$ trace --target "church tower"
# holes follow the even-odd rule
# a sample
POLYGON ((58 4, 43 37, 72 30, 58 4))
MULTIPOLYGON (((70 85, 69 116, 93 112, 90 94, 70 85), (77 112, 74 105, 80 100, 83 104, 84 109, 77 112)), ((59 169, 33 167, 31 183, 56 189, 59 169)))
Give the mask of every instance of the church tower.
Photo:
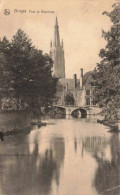
POLYGON ((56 20, 54 32, 54 38, 53 43, 51 40, 50 47, 50 57, 53 59, 54 63, 54 68, 53 73, 54 71, 54 76, 58 78, 65 78, 65 64, 64 53, 63 44, 63 40, 60 42, 59 28, 57 18, 56 16, 56 20))

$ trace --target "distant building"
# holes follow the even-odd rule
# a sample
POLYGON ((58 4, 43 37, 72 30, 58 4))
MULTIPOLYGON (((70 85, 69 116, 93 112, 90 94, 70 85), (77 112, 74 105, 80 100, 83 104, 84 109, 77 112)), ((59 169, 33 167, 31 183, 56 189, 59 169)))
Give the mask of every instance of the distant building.
MULTIPOLYGON (((65 100, 65 97, 68 95, 72 96, 74 99, 74 105, 83 107, 85 106, 89 107, 92 106, 96 106, 95 99, 95 81, 92 76, 92 74, 95 72, 93 71, 88 72, 83 75, 83 69, 81 69, 80 77, 78 80, 76 74, 74 74, 74 78, 72 79, 65 79, 63 78, 59 79, 59 81, 63 87, 63 91, 59 93, 58 91, 59 97, 58 104, 60 105, 64 105, 66 104, 65 100)), ((67 105, 71 104, 71 102, 68 102, 67 105)))
POLYGON ((56 16, 56 20, 54 32, 54 38, 53 43, 51 39, 50 47, 50 56, 53 60, 54 62, 54 66, 53 66, 54 68, 53 73, 55 77, 60 78, 65 78, 65 62, 64 53, 63 44, 63 40, 60 42, 59 28, 57 18, 56 16))
POLYGON ((60 105, 73 104, 77 106, 88 106, 88 107, 92 106, 96 106, 95 103, 95 99, 94 95, 95 91, 95 82, 93 79, 92 75, 93 71, 83 74, 83 69, 81 69, 80 73, 80 77, 78 80, 76 74, 74 74, 74 78, 73 79, 69 79, 65 78, 65 62, 63 44, 63 39, 61 43, 60 42, 59 28, 57 18, 56 16, 56 20, 54 34, 54 38, 53 43, 51 40, 50 47, 50 57, 53 59, 54 63, 53 68, 54 66, 53 75, 58 78, 59 78, 59 87, 58 87, 60 90, 57 91, 58 100, 57 104, 60 105), (69 99, 67 103, 65 99, 69 99), (62 90, 61 90, 61 86, 62 88, 62 90))

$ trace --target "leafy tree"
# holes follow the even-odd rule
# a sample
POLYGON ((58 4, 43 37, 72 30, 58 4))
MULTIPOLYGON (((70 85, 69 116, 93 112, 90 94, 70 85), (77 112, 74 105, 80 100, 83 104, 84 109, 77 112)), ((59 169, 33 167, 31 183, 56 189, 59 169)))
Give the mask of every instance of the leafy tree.
POLYGON ((9 61, 6 60, 7 56, 9 56, 10 47, 10 43, 5 36, 1 41, 0 39, 0 99, 4 98, 2 97, 8 97, 9 95, 9 98, 12 97, 13 93, 12 84, 12 80, 10 71, 8 71, 9 61))
POLYGON ((74 105, 75 101, 72 93, 67 93, 69 94, 66 94, 65 98, 64 96, 65 105, 74 105))
MULTIPOLYGON (((58 79, 56 87, 56 91, 57 91, 56 93, 56 97, 54 102, 55 104, 59 104, 59 101, 62 93, 64 89, 64 86, 60 83, 59 79, 58 79)), ((56 79, 57 79, 57 78, 56 77, 56 79)))
POLYGON ((9 45, 9 52, 2 52, 5 53, 5 63, 8 64, 7 69, 11 76, 12 83, 11 81, 11 83, 14 90, 14 97, 15 97, 20 100, 21 103, 26 102, 30 110, 40 110, 41 106, 46 108, 47 107, 52 104, 53 101, 55 97, 57 80, 52 77, 52 73, 51 70, 53 63, 53 62, 50 57, 46 54, 43 55, 41 50, 36 49, 32 44, 32 42, 30 38, 20 29, 19 29, 16 34, 12 39, 11 43, 9 45))
POLYGON ((100 50, 99 56, 100 56, 102 60, 101 61, 97 66, 96 81, 96 87, 97 85, 96 92, 96 99, 100 106, 103 108, 102 113, 105 117, 106 120, 110 123, 114 123, 117 118, 118 120, 118 114, 120 107, 120 3, 117 3, 113 5, 113 9, 110 13, 106 12, 102 13, 109 17, 112 23, 112 25, 109 31, 107 32, 103 31, 102 34, 107 43, 105 48, 100 50))

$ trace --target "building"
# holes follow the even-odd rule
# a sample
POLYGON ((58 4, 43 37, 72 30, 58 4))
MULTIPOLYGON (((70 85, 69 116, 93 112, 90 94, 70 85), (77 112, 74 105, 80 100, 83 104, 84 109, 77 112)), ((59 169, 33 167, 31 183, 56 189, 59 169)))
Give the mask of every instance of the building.
POLYGON ((61 105, 72 105, 84 107, 96 106, 95 99, 95 79, 94 81, 92 74, 93 76, 94 71, 86 72, 88 73, 83 74, 83 69, 80 70, 80 76, 78 80, 76 74, 74 74, 73 79, 65 79, 63 78, 59 79, 59 81, 63 87, 63 89, 62 93, 60 92, 58 96, 60 97, 58 101, 58 104, 61 105), (70 99, 67 103, 65 100, 67 96, 71 97, 71 100, 74 99, 73 101, 70 101, 70 99))
POLYGON ((63 40, 60 42, 59 28, 57 18, 56 16, 56 20, 54 32, 54 38, 53 43, 51 39, 50 47, 50 56, 53 60, 54 62, 54 66, 53 73, 55 77, 60 78, 65 78, 65 60, 64 55, 63 40))
POLYGON ((54 76, 58 78, 59 78, 59 86, 60 90, 57 91, 58 100, 57 104, 60 105, 72 105, 81 106, 86 106, 90 107, 91 106, 95 106, 95 99, 94 95, 95 91, 95 82, 93 79, 92 75, 94 71, 86 72, 88 73, 83 74, 83 69, 80 69, 80 75, 79 79, 77 79, 77 75, 75 73, 73 79, 71 79, 65 78, 65 62, 63 44, 63 40, 60 44, 60 41, 59 28, 57 18, 56 16, 56 20, 54 32, 54 38, 53 43, 51 40, 50 49, 50 57, 53 59, 54 63, 54 76), (60 85, 62 86, 62 91, 60 86, 60 85))

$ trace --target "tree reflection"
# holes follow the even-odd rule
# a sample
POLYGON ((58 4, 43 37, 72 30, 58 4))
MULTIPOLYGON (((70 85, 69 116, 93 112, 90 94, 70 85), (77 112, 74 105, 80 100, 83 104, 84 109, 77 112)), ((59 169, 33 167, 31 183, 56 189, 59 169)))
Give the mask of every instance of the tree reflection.
POLYGON ((114 133, 111 137, 110 143, 111 155, 111 161, 108 161, 101 157, 101 158, 98 156, 97 151, 94 156, 96 160, 98 163, 98 168, 96 172, 94 184, 96 188, 99 193, 102 193, 106 195, 114 195, 112 194, 119 195, 120 193, 120 143, 118 134, 114 133))
POLYGON ((86 151, 92 153, 93 157, 96 153, 102 154, 104 150, 107 146, 109 144, 109 140, 105 140, 107 139, 104 137, 97 136, 93 136, 91 137, 87 137, 84 139, 82 139, 82 145, 83 153, 85 149, 86 151))
POLYGON ((77 140, 78 139, 74 138, 74 149, 76 153, 77 151, 77 140))
POLYGON ((63 164, 65 152, 65 148, 64 139, 61 137, 56 137, 52 138, 50 143, 51 145, 51 147, 53 151, 54 159, 56 163, 57 167, 55 175, 56 183, 58 186, 59 184, 59 174, 61 165, 63 164))
MULTIPOLYGON (((55 180, 58 186, 59 182, 59 179, 61 163, 63 161, 64 157, 64 142, 62 138, 61 139, 57 146, 57 142, 53 141, 52 142, 51 146, 44 151, 44 153, 39 153, 39 141, 36 140, 38 139, 34 139, 34 148, 31 154, 29 148, 29 144, 30 143, 26 142, 20 145, 16 145, 17 141, 17 139, 15 139, 15 145, 14 143, 13 143, 12 148, 12 152, 14 155, 10 154, 12 155, 7 156, 1 160, 0 165, 0 170, 3 170, 3 172, 0 171, 0 186, 3 193, 4 194, 9 195, 7 194, 14 195, 12 194, 19 195, 36 195, 34 194, 46 195, 50 193, 53 180, 55 180)), ((19 140, 19 135, 18 138, 18 143, 20 143, 19 140)), ((14 139, 12 139, 12 143, 14 140, 14 139)))
POLYGON ((98 164, 98 167, 96 172, 95 177, 93 184, 97 190, 99 194, 110 195, 119 195, 120 193, 120 143, 119 136, 117 133, 113 133, 110 139, 111 140, 106 140, 106 138, 104 137, 86 137, 86 138, 82 140, 82 145, 83 151, 85 150, 90 153, 92 154, 92 155, 96 160, 98 164), (112 158, 108 159, 107 160, 107 155, 106 148, 109 147, 111 155, 110 157, 112 158))

